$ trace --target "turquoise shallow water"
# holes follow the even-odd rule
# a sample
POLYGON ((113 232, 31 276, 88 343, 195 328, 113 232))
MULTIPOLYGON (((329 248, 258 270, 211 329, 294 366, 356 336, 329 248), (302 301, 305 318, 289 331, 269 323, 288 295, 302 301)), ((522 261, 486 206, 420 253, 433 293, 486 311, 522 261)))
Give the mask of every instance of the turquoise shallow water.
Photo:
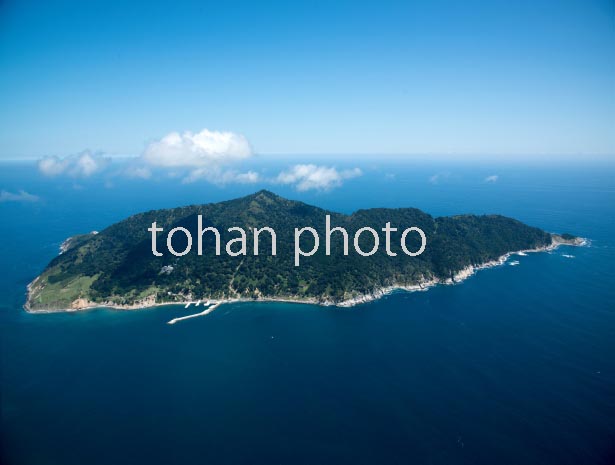
POLYGON ((452 166, 447 182, 433 186, 427 178, 444 167, 383 166, 329 194, 301 194, 274 189, 281 194, 345 212, 368 206, 416 206, 434 214, 499 212, 552 231, 568 231, 591 238, 591 246, 516 257, 520 264, 484 270, 458 286, 443 286, 419 293, 396 293, 381 300, 349 309, 283 304, 235 304, 223 306, 210 315, 171 326, 164 324, 171 318, 189 313, 182 307, 161 307, 137 312, 98 310, 74 314, 29 315, 20 309, 26 284, 46 265, 66 236, 103 227, 132 213, 146 209, 231 198, 257 189, 167 185, 155 189, 144 181, 106 188, 97 182, 49 181, 33 176, 31 168, 9 164, 0 176, 0 187, 13 191, 23 188, 42 197, 38 203, 0 203, 3 225, 0 242, 3 270, 0 280, 2 451, 4 462, 13 464, 260 463, 607 464, 615 458, 615 280, 611 269, 615 254, 615 179, 612 167, 533 168, 491 167, 484 173, 472 166, 452 166), (487 186, 479 181, 497 168, 498 184, 487 186))

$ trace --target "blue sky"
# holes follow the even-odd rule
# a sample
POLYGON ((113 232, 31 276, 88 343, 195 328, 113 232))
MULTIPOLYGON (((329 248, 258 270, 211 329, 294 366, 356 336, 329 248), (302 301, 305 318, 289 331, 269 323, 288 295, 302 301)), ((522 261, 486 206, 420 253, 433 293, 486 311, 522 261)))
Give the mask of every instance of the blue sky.
POLYGON ((302 154, 418 154, 422 155, 524 157, 531 156, 581 158, 591 155, 608 156, 615 154, 615 10, 614 1, 546 1, 266 2, 171 2, 23 1, 7 0, 0 7, 0 158, 35 158, 51 155, 65 156, 89 149, 112 155, 141 155, 149 144, 174 131, 226 130, 245 136, 256 153, 285 155, 302 154))

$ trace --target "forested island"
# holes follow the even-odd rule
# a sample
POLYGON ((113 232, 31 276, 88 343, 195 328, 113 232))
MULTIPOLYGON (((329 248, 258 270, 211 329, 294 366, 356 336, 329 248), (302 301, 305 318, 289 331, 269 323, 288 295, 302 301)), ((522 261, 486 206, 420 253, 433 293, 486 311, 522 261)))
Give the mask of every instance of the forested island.
MULTIPOLYGON (((139 308, 162 304, 191 302, 199 299, 218 300, 286 300, 325 304, 348 305, 373 299, 393 289, 421 289, 437 283, 451 283, 461 280, 478 268, 502 262, 508 254, 521 251, 544 250, 562 243, 578 245, 582 240, 569 234, 555 235, 499 215, 462 215, 435 218, 415 208, 376 208, 357 211, 350 215, 327 211, 262 190, 246 197, 223 202, 151 211, 134 215, 101 231, 74 236, 63 243, 62 251, 28 287, 26 310, 34 312, 73 310, 101 306, 120 308, 139 308), (238 237, 227 229, 238 226, 248 231, 266 226, 276 230, 276 256, 269 253, 239 255, 215 254, 215 238, 211 235, 203 235, 203 255, 198 255, 195 250, 180 257, 167 252, 158 257, 152 253, 152 238, 148 229, 153 222, 166 230, 178 227, 184 228, 197 238, 196 219, 200 215, 205 225, 220 230, 222 244, 238 237), (391 233, 390 250, 380 249, 371 256, 344 255, 342 234, 331 235, 330 256, 322 246, 314 255, 301 257, 301 267, 294 264, 294 229, 310 226, 323 236, 325 215, 330 215, 331 225, 345 228, 351 237, 361 228, 371 227, 378 232, 387 221, 398 231, 391 233), (427 245, 421 255, 409 256, 400 249, 402 230, 412 226, 420 228, 427 236, 427 245)), ((413 235, 406 238, 407 247, 416 251, 420 246, 420 238, 413 235)), ((271 235, 260 236, 260 247, 263 251, 271 250, 271 235)), ((359 244, 364 251, 372 248, 374 238, 363 235, 359 244)), ((186 237, 178 235, 173 244, 176 249, 183 250, 186 237)))

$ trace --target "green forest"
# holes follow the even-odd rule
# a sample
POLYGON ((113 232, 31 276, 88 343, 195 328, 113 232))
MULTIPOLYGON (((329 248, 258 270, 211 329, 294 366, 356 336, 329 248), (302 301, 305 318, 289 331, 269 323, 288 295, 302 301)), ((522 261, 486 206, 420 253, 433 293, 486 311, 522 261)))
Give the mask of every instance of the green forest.
MULTIPOLYGON (((82 235, 70 242, 67 250, 52 260, 42 274, 31 284, 27 307, 34 310, 68 308, 77 299, 125 306, 154 295, 156 303, 185 301, 189 299, 274 298, 313 299, 335 303, 386 287, 397 285, 407 286, 433 279, 446 280, 468 266, 486 263, 510 252, 551 245, 551 234, 500 215, 463 215, 435 218, 415 208, 379 208, 360 210, 348 215, 328 211, 296 201, 289 200, 264 190, 242 198, 218 203, 151 211, 134 215, 105 229, 98 234, 82 235), (190 253, 178 258, 166 250, 166 232, 158 241, 163 257, 152 254, 151 224, 155 222, 166 231, 176 227, 186 228, 196 239, 198 214, 202 216, 204 227, 213 226, 220 232, 222 245, 238 236, 226 229, 239 226, 248 232, 248 253, 244 256, 216 255, 214 234, 203 235, 203 255, 198 255, 194 245, 190 253), (389 256, 382 245, 374 255, 367 257, 353 253, 352 237, 359 228, 370 227, 380 232, 380 242, 384 245, 385 238, 381 228, 388 222, 398 231, 391 233, 391 251, 398 256, 389 256), (294 266, 294 228, 313 227, 321 237, 321 246, 313 256, 301 258, 301 266, 294 266), (420 227, 427 237, 425 252, 412 258, 401 251, 401 231, 412 226, 420 227), (330 255, 324 254, 324 215, 331 215, 331 227, 345 227, 350 237, 350 254, 344 257, 342 234, 332 234, 330 255), (277 254, 272 257, 270 234, 260 234, 258 257, 252 254, 252 229, 265 226, 273 228, 277 236, 277 254)), ((409 233, 406 243, 409 250, 418 250, 421 244, 419 235, 409 233)), ((182 250, 187 246, 185 234, 176 234, 173 240, 173 249, 182 250)), ((360 244, 362 250, 370 250, 375 242, 371 234, 362 234, 360 244)), ((302 237, 302 250, 311 250, 310 235, 302 237)))

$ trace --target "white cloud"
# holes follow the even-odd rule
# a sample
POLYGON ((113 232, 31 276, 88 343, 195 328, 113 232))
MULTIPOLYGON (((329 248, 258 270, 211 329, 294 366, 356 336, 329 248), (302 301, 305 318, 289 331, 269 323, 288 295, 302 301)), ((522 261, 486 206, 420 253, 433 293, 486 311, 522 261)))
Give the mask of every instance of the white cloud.
POLYGON ((246 184, 255 183, 261 180, 261 176, 256 171, 239 172, 232 170, 223 170, 218 167, 214 167, 210 168, 199 168, 191 171, 187 176, 182 179, 182 183, 190 183, 200 180, 204 180, 215 184, 222 185, 232 183, 237 183, 246 184))
POLYGON ((281 172, 274 181, 283 184, 294 184, 299 191, 316 190, 328 190, 342 185, 343 180, 350 179, 362 175, 361 169, 357 168, 339 171, 335 167, 319 166, 312 164, 300 164, 294 166, 288 170, 281 172))
POLYGON ((44 175, 49 176, 54 176, 58 175, 62 173, 66 170, 67 162, 58 158, 59 157, 51 156, 39 160, 38 164, 38 168, 44 175))
POLYGON ((127 177, 132 178, 148 179, 152 176, 152 172, 148 167, 142 166, 130 166, 123 172, 127 177))
POLYGON ((498 175, 489 175, 491 176, 487 176, 484 180, 484 182, 489 183, 494 183, 498 181, 499 177, 498 175))
POLYGON ((437 184, 448 179, 450 177, 451 173, 447 171, 443 172, 440 172, 433 175, 429 178, 429 182, 433 184, 437 184))
MULTIPOLYGON (((161 139, 149 144, 138 160, 144 165, 140 173, 151 175, 150 168, 173 169, 168 176, 182 176, 182 182, 187 183, 203 180, 220 185, 236 182, 241 183, 254 183, 260 180, 259 174, 253 171, 241 172, 229 168, 229 165, 245 160, 253 156, 251 146, 244 136, 231 132, 221 132, 204 129, 196 133, 188 131, 181 134, 177 132, 170 133, 161 139)), ((137 174, 136 168, 132 168, 133 176, 137 174)))
POLYGON ((253 171, 249 171, 247 172, 241 173, 237 173, 234 178, 237 182, 242 183, 255 183, 259 181, 261 176, 257 173, 253 171))
POLYGON ((16 193, 14 193, 4 190, 0 191, 0 202, 35 202, 39 200, 39 197, 22 190, 16 193))
POLYGON ((182 134, 175 132, 169 134, 158 141, 149 144, 142 156, 143 161, 153 166, 166 167, 192 167, 196 168, 210 166, 220 166, 251 157, 253 153, 249 143, 244 136, 230 132, 221 132, 204 129, 197 133, 187 131, 182 134))
POLYGON ((100 154, 94 153, 87 150, 78 154, 62 158, 55 156, 48 156, 38 161, 38 170, 43 174, 51 177, 66 174, 73 177, 88 177, 95 173, 104 169, 109 163, 110 159, 100 154))

